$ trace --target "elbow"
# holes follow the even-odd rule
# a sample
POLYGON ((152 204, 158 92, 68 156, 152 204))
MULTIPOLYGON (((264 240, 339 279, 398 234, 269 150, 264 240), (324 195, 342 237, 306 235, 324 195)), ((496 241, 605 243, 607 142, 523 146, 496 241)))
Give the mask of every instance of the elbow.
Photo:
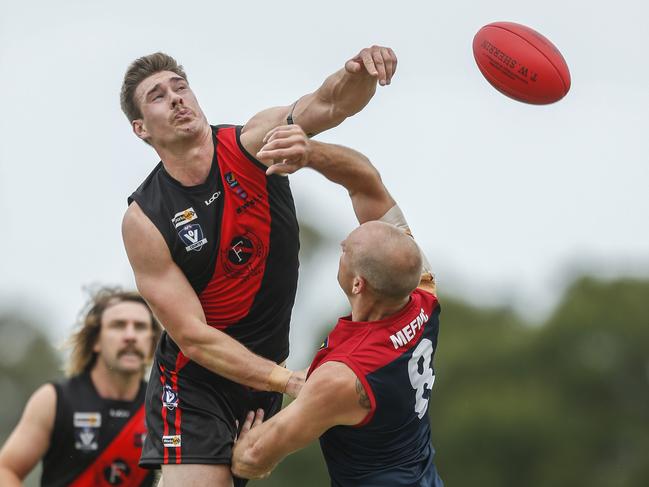
POLYGON ((197 339, 197 337, 192 334, 186 332, 182 332, 176 336, 172 336, 175 342, 179 347, 182 354, 191 360, 196 362, 200 361, 200 356, 201 348, 197 339))
POLYGON ((380 173, 365 156, 363 156, 364 164, 358 168, 357 173, 355 174, 351 185, 347 188, 351 196, 361 193, 362 194, 374 194, 384 190, 385 188, 380 173))
POLYGON ((21 476, 12 468, 4 462, 0 460, 0 485, 5 486, 22 486, 22 481, 26 474, 21 476))

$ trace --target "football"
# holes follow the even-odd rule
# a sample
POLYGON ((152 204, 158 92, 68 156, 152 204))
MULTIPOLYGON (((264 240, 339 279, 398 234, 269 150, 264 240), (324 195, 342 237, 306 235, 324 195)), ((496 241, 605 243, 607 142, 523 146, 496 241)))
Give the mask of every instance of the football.
POLYGON ((545 37, 531 28, 513 22, 495 22, 482 27, 475 36, 473 42, 473 52, 475 60, 481 72, 488 82, 505 95, 522 102, 541 105, 553 103, 561 99, 568 93, 571 83, 570 73, 566 62, 557 47, 545 37))

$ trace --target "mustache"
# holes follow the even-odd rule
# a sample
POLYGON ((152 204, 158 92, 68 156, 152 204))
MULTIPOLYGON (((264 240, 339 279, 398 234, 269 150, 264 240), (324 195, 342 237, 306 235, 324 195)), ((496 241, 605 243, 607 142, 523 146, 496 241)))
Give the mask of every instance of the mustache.
POLYGON ((145 354, 141 351, 139 349, 132 347, 128 347, 124 349, 123 349, 118 352, 118 357, 120 357, 123 355, 131 353, 138 355, 139 357, 143 359, 145 358, 145 354))

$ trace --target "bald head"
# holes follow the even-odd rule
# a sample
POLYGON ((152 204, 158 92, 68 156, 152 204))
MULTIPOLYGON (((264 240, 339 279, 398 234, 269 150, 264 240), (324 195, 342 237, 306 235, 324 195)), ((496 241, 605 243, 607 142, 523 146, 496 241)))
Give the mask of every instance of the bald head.
POLYGON ((348 255, 349 271, 354 274, 364 278, 372 291, 379 295, 389 298, 402 298, 410 294, 419 285, 422 269, 422 261, 420 251, 413 239, 396 227, 390 224, 378 221, 372 221, 364 224, 352 231, 343 244, 348 255))

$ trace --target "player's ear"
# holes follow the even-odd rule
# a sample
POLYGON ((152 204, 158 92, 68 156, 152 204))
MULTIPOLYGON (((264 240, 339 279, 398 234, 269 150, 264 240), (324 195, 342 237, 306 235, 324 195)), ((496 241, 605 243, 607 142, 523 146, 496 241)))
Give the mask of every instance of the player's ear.
POLYGON ((366 281, 363 277, 359 276, 355 276, 352 283, 351 293, 352 295, 356 295, 360 294, 365 290, 367 286, 367 282, 366 281))
POLYGON ((149 136, 143 121, 142 119, 136 119, 131 122, 132 126, 132 129, 135 135, 139 138, 143 140, 146 140, 149 136))
MULTIPOLYGON (((99 353, 101 350, 101 348, 99 342, 99 334, 96 335, 94 343, 92 347, 92 351, 95 353, 99 353)), ((100 328, 100 332, 101 334, 101 330, 100 328)))

